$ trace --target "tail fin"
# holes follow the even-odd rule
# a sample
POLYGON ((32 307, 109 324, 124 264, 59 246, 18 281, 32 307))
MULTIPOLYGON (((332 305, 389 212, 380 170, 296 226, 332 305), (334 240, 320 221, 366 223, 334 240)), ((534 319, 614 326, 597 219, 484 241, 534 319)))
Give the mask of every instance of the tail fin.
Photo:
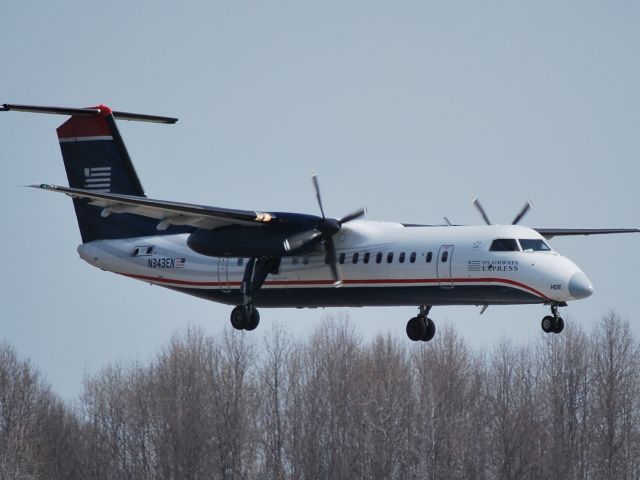
MULTIPOLYGON (((65 167, 70 187, 84 189, 96 192, 108 192, 138 196, 146 196, 116 125, 115 119, 120 119, 172 124, 176 122, 175 118, 115 111, 104 105, 82 109, 61 107, 3 104, 0 111, 16 111, 70 115, 70 119, 58 127, 57 131, 65 167)), ((155 220, 127 213, 102 217, 100 208, 89 204, 81 199, 73 199, 74 205, 83 243, 99 239, 125 238, 158 234, 155 220)), ((162 232, 166 234, 183 232, 185 227, 172 227, 162 232)))
MULTIPOLYGON (((115 122, 112 110, 104 105, 94 107, 100 112, 94 116, 74 115, 57 129, 60 146, 70 187, 80 188, 97 192, 108 192, 138 196, 146 196, 115 122)), ((110 239, 152 235, 157 233, 154 222, 150 219, 128 214, 112 215, 104 219, 100 214, 101 210, 81 199, 73 199, 75 210, 83 243, 98 239, 110 239)))

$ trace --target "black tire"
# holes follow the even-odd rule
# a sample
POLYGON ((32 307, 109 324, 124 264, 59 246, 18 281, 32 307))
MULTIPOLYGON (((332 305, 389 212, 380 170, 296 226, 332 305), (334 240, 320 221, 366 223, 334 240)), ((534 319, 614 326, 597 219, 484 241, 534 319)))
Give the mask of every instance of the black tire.
POLYGON ((258 309, 252 307, 249 320, 245 326, 244 329, 248 331, 251 331, 256 329, 259 324, 260 319, 260 315, 258 309))
POLYGON ((232 325, 236 330, 240 330, 244 329, 249 322, 249 315, 247 309, 243 306, 236 306, 232 311, 230 316, 230 320, 232 325))
POLYGON ((425 333, 422 339, 424 341, 430 341, 435 336, 436 330, 435 324, 432 319, 428 318, 426 320, 426 326, 425 333))
POLYGON ((426 324, 423 318, 419 317, 415 317, 408 320, 406 328, 406 332, 410 340, 415 341, 419 341, 424 337, 426 329, 426 324))
POLYGON ((553 332, 557 334, 561 333, 563 331, 564 327, 564 321, 562 317, 557 317, 554 327, 554 328, 553 332))
POLYGON ((542 329, 545 333, 549 333, 554 332, 555 322, 555 320, 553 316, 545 316, 542 320, 541 325, 542 329))

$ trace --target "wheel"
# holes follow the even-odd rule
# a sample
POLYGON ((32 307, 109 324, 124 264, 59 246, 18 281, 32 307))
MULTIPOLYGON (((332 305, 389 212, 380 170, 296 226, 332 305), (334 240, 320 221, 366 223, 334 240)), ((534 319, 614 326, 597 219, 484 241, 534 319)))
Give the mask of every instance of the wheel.
POLYGON ((564 321, 562 317, 557 317, 554 327, 553 332, 557 334, 561 333, 563 331, 564 327, 564 321))
POLYGON ((545 316, 542 320, 541 324, 542 330, 546 333, 550 333, 554 331, 555 321, 554 317, 552 316, 545 316))
POLYGON ((418 341, 424 338, 427 327, 423 317, 415 317, 410 319, 407 323, 406 330, 408 337, 413 341, 418 341))
POLYGON ((432 319, 428 318, 426 318, 426 324, 425 333, 423 337, 422 338, 423 341, 430 341, 434 336, 436 332, 436 329, 435 324, 432 319))
POLYGON ((246 307, 242 306, 236 306, 232 311, 230 316, 230 320, 232 325, 235 329, 240 330, 244 329, 249 322, 250 318, 246 307))
POLYGON ((258 309, 255 308, 251 308, 251 312, 250 315, 249 320, 245 326, 244 329, 248 331, 250 331, 254 330, 258 326, 260 319, 260 315, 258 309))

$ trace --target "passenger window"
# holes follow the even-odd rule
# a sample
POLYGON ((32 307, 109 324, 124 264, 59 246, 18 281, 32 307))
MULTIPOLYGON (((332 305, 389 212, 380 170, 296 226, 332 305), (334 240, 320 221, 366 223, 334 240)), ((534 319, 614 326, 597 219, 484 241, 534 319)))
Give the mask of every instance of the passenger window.
POLYGON ((310 257, 306 256, 304 257, 303 258, 303 264, 305 265, 309 264, 309 258, 310 257))
POLYGON ((376 256, 376 263, 380 264, 382 260, 382 256, 383 256, 382 252, 378 252, 376 256))
POLYGON ((237 259, 237 266, 242 266, 243 264, 243 260, 245 260, 241 257, 237 259))
POLYGON ((369 262, 370 254, 371 253, 367 252, 363 255, 363 263, 368 264, 369 262))
POLYGON ((297 265, 299 260, 298 257, 293 257, 292 259, 292 263, 293 265, 297 265))
POLYGON ((410 256, 410 263, 415 263, 416 259, 416 252, 412 252, 410 256))
POLYGON ((387 255, 387 263, 389 263, 389 264, 393 262, 393 258, 394 254, 393 252, 389 252, 387 255))
POLYGON ((339 256, 339 262, 340 264, 344 264, 345 258, 345 253, 341 253, 339 256))
POLYGON ((515 239, 497 239, 492 242, 490 247, 490 251, 503 251, 501 252, 508 251, 519 251, 517 243, 515 239))
POLYGON ((426 263, 431 263, 432 259, 432 252, 428 252, 426 256, 426 263))
POLYGON ((405 259, 405 252, 401 252, 399 256, 399 263, 404 263, 405 259))
POLYGON ((441 256, 441 261, 442 263, 446 263, 448 259, 449 253, 448 251, 444 251, 441 256))
POLYGON ((357 265, 359 257, 359 253, 354 253, 352 257, 352 263, 357 265))

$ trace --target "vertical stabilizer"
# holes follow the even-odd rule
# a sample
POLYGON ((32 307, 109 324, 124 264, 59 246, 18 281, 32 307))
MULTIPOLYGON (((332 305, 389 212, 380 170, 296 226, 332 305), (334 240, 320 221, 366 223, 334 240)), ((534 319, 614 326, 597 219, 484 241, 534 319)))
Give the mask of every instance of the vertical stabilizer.
MULTIPOLYGON (((96 192, 107 192, 137 196, 146 196, 117 127, 112 110, 104 105, 90 108, 100 112, 93 115, 74 115, 57 129, 60 146, 70 187, 78 188, 96 192)), ((154 235, 158 233, 153 220, 138 216, 127 214, 110 215, 103 219, 100 207, 93 206, 81 199, 73 199, 74 205, 83 243, 94 240, 154 235)))

